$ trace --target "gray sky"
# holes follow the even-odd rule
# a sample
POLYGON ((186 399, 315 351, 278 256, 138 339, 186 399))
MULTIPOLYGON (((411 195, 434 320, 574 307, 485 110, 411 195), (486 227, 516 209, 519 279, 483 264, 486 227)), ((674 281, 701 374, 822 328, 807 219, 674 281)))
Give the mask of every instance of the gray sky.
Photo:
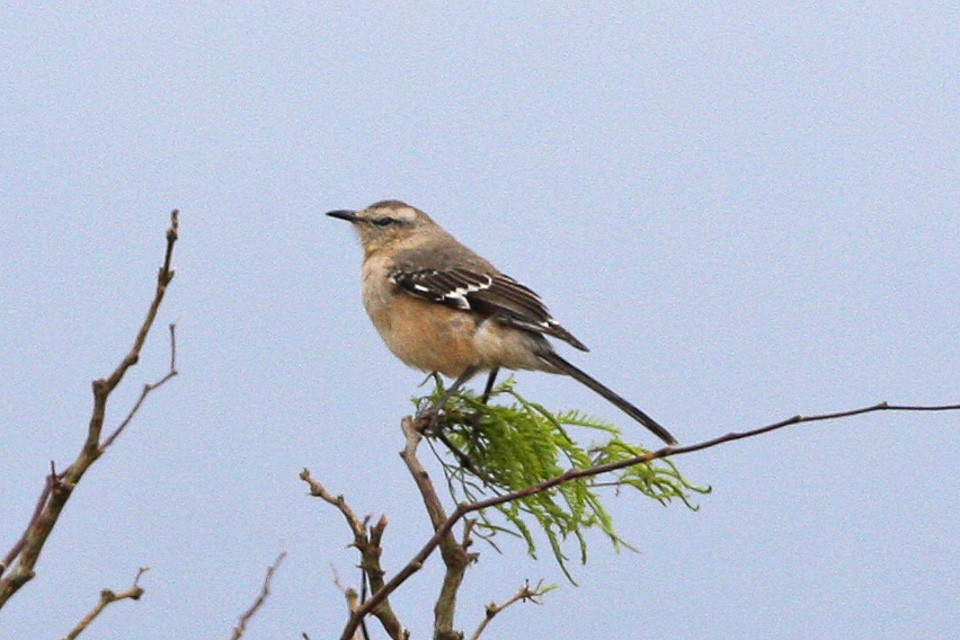
MULTIPOLYGON (((136 10, 83 2, 57 10, 7 4, 0 12, 0 205, 5 275, 0 281, 0 419, 2 431, 0 545, 13 544, 32 509, 51 458, 65 467, 82 444, 91 404, 89 381, 110 371, 129 346, 151 294, 170 208, 183 209, 177 275, 143 359, 112 403, 109 424, 119 421, 143 384, 162 375, 168 355, 163 324, 178 321, 180 377, 154 396, 125 435, 82 481, 44 552, 37 575, 0 614, 0 638, 60 637, 93 605, 101 588, 125 588, 140 566, 150 566, 142 601, 114 604, 84 638, 223 638, 260 587, 264 568, 284 544, 291 554, 275 579, 273 595, 248 632, 249 638, 329 637, 339 632, 346 610, 331 580, 330 564, 355 583, 349 534, 338 512, 306 495, 297 474, 304 465, 361 513, 389 514, 384 563, 391 572, 403 565, 429 534, 420 501, 399 460, 399 423, 422 376, 398 364, 381 344, 358 303, 359 250, 348 228, 319 214, 395 196, 417 206, 548 300, 557 318, 592 349, 571 359, 645 409, 687 443, 787 417, 872 404, 957 402, 960 160, 960 14, 928 4, 841 3, 821 6, 739 3, 707 6, 559 4, 548 11, 498 3, 424 6, 188 3, 136 10)), ((506 540, 503 557, 484 547, 461 592, 460 627, 472 631, 489 601, 506 599, 527 579, 561 583, 542 606, 518 606, 494 621, 488 637, 854 638, 957 637, 960 564, 960 415, 876 414, 843 422, 812 424, 678 459, 690 480, 715 486, 699 513, 625 496, 610 502, 622 534, 643 552, 617 555, 595 534, 587 566, 573 568, 581 587, 568 586, 548 556, 536 563, 506 540)), ((578 408, 617 422, 643 443, 647 433, 571 379, 529 373, 519 376, 519 391, 551 407, 578 408)), ((426 638, 438 571, 436 558, 393 599, 402 620, 426 638)))

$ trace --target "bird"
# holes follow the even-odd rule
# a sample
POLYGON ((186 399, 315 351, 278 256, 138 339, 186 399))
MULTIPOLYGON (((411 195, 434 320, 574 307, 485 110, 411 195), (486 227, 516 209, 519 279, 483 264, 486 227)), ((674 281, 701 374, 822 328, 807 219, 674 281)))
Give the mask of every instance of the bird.
POLYGON ((464 245, 422 211, 399 200, 381 200, 362 210, 332 210, 325 215, 352 223, 362 246, 361 290, 364 308, 388 349, 405 364, 421 371, 440 373, 455 380, 434 407, 438 411, 454 392, 480 371, 490 371, 486 395, 499 368, 566 374, 594 391, 649 430, 668 445, 677 445, 677 440, 654 419, 608 387, 560 356, 546 338, 558 339, 583 352, 589 348, 553 318, 543 299, 532 289, 497 269, 493 264, 464 245))

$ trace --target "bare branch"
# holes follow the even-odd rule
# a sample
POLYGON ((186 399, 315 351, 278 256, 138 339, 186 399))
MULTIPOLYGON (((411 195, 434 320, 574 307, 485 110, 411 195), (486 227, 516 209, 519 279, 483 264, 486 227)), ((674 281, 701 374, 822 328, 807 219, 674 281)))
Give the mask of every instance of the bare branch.
POLYGON ((149 568, 143 567, 138 570, 131 588, 117 593, 107 589, 102 590, 100 594, 100 600, 94 608, 65 636, 63 640, 73 640, 79 636, 100 614, 108 605, 121 600, 127 599, 138 600, 143 595, 144 591, 139 585, 139 581, 141 577, 149 568))
POLYGON ((884 401, 875 405, 856 409, 808 416, 799 415, 755 429, 741 432, 732 432, 722 436, 691 445, 666 447, 632 458, 591 468, 571 470, 543 483, 469 504, 461 504, 448 520, 451 528, 458 519, 471 512, 480 510, 546 491, 563 483, 582 478, 595 476, 659 459, 695 452, 737 440, 753 437, 798 424, 845 418, 883 410, 908 411, 915 412, 960 410, 960 404, 949 405, 923 406, 890 405, 884 401))
POLYGON ((483 632, 494 617, 509 607, 518 602, 524 602, 529 601, 535 604, 542 604, 541 597, 552 587, 543 587, 543 582, 541 579, 535 587, 531 588, 528 581, 514 596, 498 606, 495 602, 487 605, 485 612, 485 617, 471 636, 470 640, 478 640, 483 632))
MULTIPOLYGON (((960 411, 960 404, 940 405, 891 405, 884 401, 871 406, 850 410, 806 416, 799 415, 755 429, 741 432, 732 432, 722 436, 691 445, 667 447, 625 460, 583 469, 573 469, 539 484, 472 503, 461 503, 451 515, 436 529, 434 534, 403 568, 379 590, 375 590, 367 601, 350 617, 341 635, 341 640, 350 640, 361 619, 369 613, 419 569, 431 554, 451 533, 454 526, 468 514, 528 496, 547 491, 561 484, 582 478, 600 475, 650 461, 699 451, 730 442, 757 436, 797 424, 839 419, 881 411, 924 412, 960 411)), ((411 420, 408 416, 403 422, 408 424, 411 420)))
MULTIPOLYGON (((35 576, 34 569, 44 546, 73 490, 88 469, 125 428, 149 393, 177 374, 173 365, 171 371, 159 381, 146 387, 132 410, 114 433, 101 443, 101 435, 106 415, 107 401, 128 370, 138 362, 141 350, 152 327, 167 288, 174 276, 171 264, 174 247, 178 238, 179 212, 175 209, 171 214, 171 222, 166 234, 166 247, 163 264, 158 273, 156 289, 145 318, 138 331, 132 347, 109 376, 92 382, 94 401, 85 442, 75 461, 59 474, 53 470, 47 478, 35 511, 23 534, 5 557, 0 567, 0 609, 25 584, 35 576), (8 573, 7 570, 16 560, 16 564, 8 573)), ((175 364, 175 345, 171 328, 171 365, 175 364)))
MULTIPOLYGON (((439 497, 427 472, 416 456, 416 450, 422 439, 422 435, 417 429, 412 420, 405 418, 401 424, 405 439, 405 447, 400 454, 416 484, 422 496, 425 507, 435 530, 442 526, 447 518, 445 511, 439 497)), ((451 535, 448 540, 456 543, 451 535)))
MULTIPOLYGON (((333 574, 334 583, 344 596, 350 613, 354 612, 359 608, 360 598, 356 590, 351 587, 346 587, 341 583, 339 575, 335 567, 331 564, 331 570, 333 574)), ((356 631, 352 640, 368 640, 368 635, 364 625, 361 625, 356 631)))
POLYGON ((336 567, 331 564, 331 571, 333 575, 334 584, 337 588, 343 594, 348 606, 348 609, 352 612, 356 610, 360 599, 356 589, 349 587, 345 587, 342 583, 336 567))
POLYGON ((287 551, 281 551, 273 563, 267 568, 266 572, 259 595, 253 603, 240 617, 237 624, 234 628, 231 636, 231 640, 239 640, 246 630, 247 625, 260 608, 263 606, 270 594, 270 588, 274 574, 287 555, 287 551))
POLYGON ((342 513, 348 524, 355 538, 365 536, 365 522, 361 522, 350 507, 345 501, 342 495, 335 496, 328 491, 323 485, 313 478, 309 469, 304 468, 299 475, 300 479, 307 483, 310 489, 310 495, 321 498, 326 502, 334 506, 342 513))
MULTIPOLYGON (((352 545, 358 550, 361 556, 360 567, 373 592, 381 590, 384 585, 384 573, 380 561, 382 552, 381 541, 389 520, 383 514, 374 525, 369 526, 369 516, 361 522, 342 495, 335 496, 313 478, 309 469, 304 468, 299 477, 309 485, 311 495, 319 497, 339 510, 346 520, 354 537, 352 545)), ((409 632, 400 622, 387 599, 382 599, 377 606, 366 611, 377 617, 387 634, 394 640, 403 640, 409 637, 409 632)), ((350 640, 354 640, 359 632, 360 623, 351 632, 350 640)), ((357 606, 350 606, 351 619, 361 607, 362 603, 357 606)), ((351 597, 356 601, 356 590, 344 591, 350 605, 350 592, 354 593, 351 597)), ((362 616, 357 622, 362 622, 362 616)))
MULTIPOLYGON (((469 536, 465 533, 465 544, 460 544, 449 529, 446 534, 440 541, 440 550, 446 569, 434 610, 434 637, 440 640, 462 638, 453 628, 457 593, 462 583, 467 568, 474 557, 467 553, 465 548, 469 541, 469 536)), ((407 419, 401 422, 406 441, 401 455, 422 496, 427 513, 435 530, 439 529, 448 519, 438 494, 426 470, 416 455, 416 450, 423 436, 411 420, 407 419)), ((379 591, 371 585, 375 594, 379 591)))
POLYGON ((116 429, 103 442, 100 447, 101 453, 111 446, 116 439, 126 428, 138 411, 149 394, 156 389, 163 385, 178 374, 176 367, 176 324, 172 323, 168 325, 170 337, 170 351, 171 355, 169 371, 161 378, 152 384, 145 384, 137 401, 116 429))
POLYGON ((0 564, 0 576, 5 570, 16 558, 20 553, 27 541, 27 535, 30 530, 30 526, 38 520, 43 510, 52 491, 57 478, 54 461, 50 461, 50 474, 45 477, 44 482, 44 487, 39 497, 28 526, 24 533, 11 549, 0 564))

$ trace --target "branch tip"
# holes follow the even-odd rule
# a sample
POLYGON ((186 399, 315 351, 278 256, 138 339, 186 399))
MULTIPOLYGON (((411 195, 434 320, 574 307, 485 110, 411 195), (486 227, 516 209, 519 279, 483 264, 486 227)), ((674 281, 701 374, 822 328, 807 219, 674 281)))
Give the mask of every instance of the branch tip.
POLYGON ((262 583, 260 593, 250 607, 240 616, 231 636, 231 640, 239 640, 243 635, 250 621, 253 617, 265 603, 270 594, 270 589, 274 575, 281 564, 288 554, 286 550, 282 550, 278 555, 272 564, 267 567, 266 573, 262 583))
POLYGON ((121 592, 116 592, 110 589, 101 589, 99 596, 99 601, 94 607, 64 638, 64 640, 73 640, 79 636, 101 613, 107 606, 115 602, 126 599, 139 600, 144 593, 144 589, 139 586, 139 580, 147 568, 141 567, 136 575, 131 587, 121 592))
MULTIPOLYGON (((36 508, 21 537, 3 559, 0 574, 0 609, 25 584, 35 576, 34 567, 74 488, 87 470, 102 454, 106 448, 120 433, 135 413, 147 392, 142 393, 139 401, 118 429, 102 445, 100 439, 106 415, 107 401, 111 393, 122 380, 128 369, 138 362, 141 350, 152 327, 165 293, 165 283, 160 282, 157 286, 145 317, 137 333, 132 347, 109 376, 95 379, 91 383, 94 400, 85 441, 76 459, 59 475, 51 462, 51 473, 45 480, 36 508), (13 567, 9 575, 4 575, 8 567, 13 567)), ((171 213, 171 226, 167 233, 167 242, 164 257, 164 268, 168 270, 177 236, 178 212, 171 213)), ((156 388, 175 375, 176 371, 172 371, 151 388, 156 388)), ((118 597, 127 592, 113 595, 118 597)))
MULTIPOLYGON (((672 445, 628 459, 593 467, 569 470, 551 479, 524 489, 491 497, 485 500, 468 503, 462 501, 449 516, 436 523, 436 513, 430 513, 435 525, 435 533, 403 568, 381 588, 374 590, 370 598, 351 615, 341 634, 341 640, 351 640, 365 617, 371 613, 414 573, 419 570, 437 547, 446 544, 455 525, 468 514, 545 491, 576 479, 592 477, 656 460, 699 451, 737 440, 749 438, 798 424, 839 419, 884 410, 924 412, 955 411, 960 410, 960 404, 940 405, 890 405, 885 401, 874 405, 850 410, 806 416, 798 415, 758 428, 740 432, 730 432, 722 436, 690 445, 672 445)), ((400 423, 407 442, 401 454, 424 497, 427 508, 431 511, 432 499, 428 497, 432 484, 416 457, 416 448, 422 435, 413 428, 412 420, 408 415, 400 423)), ((538 598, 551 589, 538 584, 533 590, 522 590, 514 597, 518 600, 529 600, 538 604, 538 598)), ((482 623, 472 638, 478 638, 486 623, 482 623)))

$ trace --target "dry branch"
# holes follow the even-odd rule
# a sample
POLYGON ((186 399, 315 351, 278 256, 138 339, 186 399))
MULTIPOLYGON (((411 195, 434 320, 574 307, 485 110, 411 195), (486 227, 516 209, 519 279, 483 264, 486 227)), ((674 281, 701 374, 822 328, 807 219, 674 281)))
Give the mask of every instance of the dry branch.
POLYGON ((490 622, 500 613, 517 602, 524 602, 529 601, 537 604, 541 604, 541 596, 553 587, 544 587, 542 581, 539 581, 535 587, 531 588, 528 582, 516 594, 500 605, 493 603, 487 605, 485 612, 485 617, 471 636, 469 640, 478 640, 490 622))
POLYGON ((263 606, 270 594, 270 588, 274 574, 287 555, 287 551, 281 551, 273 563, 267 568, 260 592, 255 600, 251 605, 240 617, 237 624, 234 628, 231 636, 231 640, 238 640, 243 636, 250 621, 261 607, 263 606))
MULTIPOLYGON (((655 460, 699 451, 730 442, 757 436, 790 426, 806 423, 840 419, 881 411, 924 412, 955 411, 960 410, 960 404, 940 405, 892 405, 884 402, 856 409, 806 416, 799 415, 755 429, 739 432, 732 432, 722 436, 690 445, 666 447, 618 462, 582 469, 572 469, 540 484, 475 502, 459 504, 453 513, 437 525, 434 501, 435 492, 425 472, 411 470, 423 496, 435 528, 435 533, 402 569, 381 588, 373 590, 370 598, 350 616, 340 636, 341 640, 350 640, 363 619, 419 569, 436 548, 452 541, 452 530, 457 523, 471 513, 546 491, 570 481, 604 474, 655 460)), ((411 420, 408 416, 403 422, 403 428, 408 441, 403 456, 420 441, 411 436, 411 420)))
MULTIPOLYGON (((304 468, 299 477, 308 484, 312 496, 318 497, 337 508, 345 518, 353 535, 352 545, 358 550, 361 556, 360 567, 373 593, 382 590, 384 586, 384 571, 379 560, 382 554, 381 539, 389 522, 384 514, 374 525, 370 526, 368 517, 361 521, 347 503, 342 495, 334 496, 320 483, 313 478, 309 470, 304 468)), ((377 617, 387 634, 394 640, 403 640, 409 637, 409 632, 400 622, 393 610, 388 599, 384 598, 376 606, 365 611, 377 617)), ((348 598, 352 617, 363 605, 355 600, 356 590, 343 590, 342 584, 338 586, 348 598), (352 599, 349 592, 353 593, 352 599)), ((357 626, 351 634, 351 638, 356 637, 357 626)))
MULTIPOLYGON (((470 562, 476 558, 467 553, 466 548, 469 543, 469 537, 465 536, 463 544, 459 543, 449 529, 439 542, 442 558, 446 568, 437 600, 434 609, 434 637, 438 640, 455 640, 463 637, 453 628, 456 605, 456 597, 470 562)), ((422 437, 411 419, 406 419, 401 423, 406 443, 401 455, 422 496, 425 507, 435 531, 442 527, 447 518, 443 505, 428 474, 415 454, 422 437)))
POLYGON ((138 600, 143 595, 144 591, 139 585, 139 581, 142 575, 148 570, 145 566, 139 569, 139 570, 131 587, 126 590, 117 593, 107 589, 102 590, 100 594, 100 599, 96 606, 65 636, 63 640, 73 640, 79 636, 100 614, 107 606, 115 602, 126 599, 138 600))
MULTIPOLYGON (((331 564, 331 569, 333 576, 335 586, 340 590, 344 597, 348 607, 348 611, 352 613, 358 609, 361 602, 361 597, 353 587, 345 587, 340 580, 339 575, 335 567, 331 564)), ((369 640, 369 636, 363 623, 354 634, 353 640, 369 640)), ((310 640, 305 632, 303 635, 306 640, 310 640)))
POLYGON ((132 347, 117 366, 107 377, 94 380, 92 384, 94 403, 84 444, 76 459, 64 471, 57 473, 51 462, 51 472, 47 477, 33 515, 20 539, 16 542, 0 564, 0 609, 25 584, 35 576, 34 569, 45 544, 73 490, 89 468, 107 449, 126 427, 139 409, 148 394, 177 375, 175 357, 175 333, 171 325, 171 364, 169 372, 156 382, 145 386, 138 401, 113 433, 105 441, 101 438, 105 420, 108 399, 130 368, 138 362, 141 350, 152 327, 167 288, 174 276, 171 264, 174 247, 178 237, 179 212, 175 209, 171 214, 171 222, 166 234, 166 247, 163 263, 158 273, 156 289, 145 318, 138 331, 132 347))

